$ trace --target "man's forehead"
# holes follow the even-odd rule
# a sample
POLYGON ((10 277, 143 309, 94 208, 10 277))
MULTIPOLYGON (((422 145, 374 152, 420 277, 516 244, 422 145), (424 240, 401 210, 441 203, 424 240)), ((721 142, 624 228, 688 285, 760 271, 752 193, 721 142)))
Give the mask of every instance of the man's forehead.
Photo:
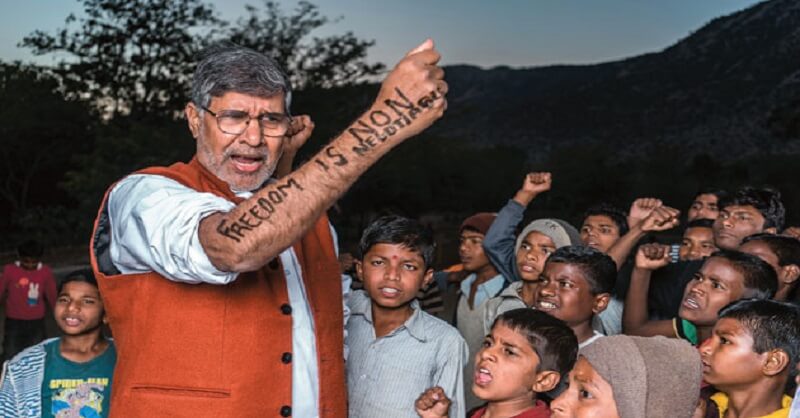
POLYGON ((761 215, 761 213, 758 209, 753 206, 749 205, 728 205, 721 210, 730 214, 739 213, 747 213, 761 215))
POLYGON ((219 96, 212 96, 210 104, 223 104, 228 106, 251 107, 261 107, 265 106, 272 107, 277 107, 281 109, 284 107, 284 93, 280 91, 268 96, 263 96, 233 91, 229 91, 219 96))

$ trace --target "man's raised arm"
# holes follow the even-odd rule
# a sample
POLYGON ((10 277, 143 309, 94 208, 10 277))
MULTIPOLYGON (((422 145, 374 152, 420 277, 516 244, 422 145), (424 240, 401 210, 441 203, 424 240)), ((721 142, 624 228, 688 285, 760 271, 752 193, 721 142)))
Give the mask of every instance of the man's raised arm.
POLYGON ((445 97, 448 87, 443 78, 445 72, 437 66, 440 56, 430 39, 408 53, 387 76, 373 105, 343 132, 300 168, 261 189, 228 213, 214 213, 200 221, 199 239, 211 262, 220 270, 237 272, 250 271, 260 268, 302 236, 318 217, 336 200, 371 166, 382 156, 407 139, 421 132, 442 116, 447 106, 445 97))

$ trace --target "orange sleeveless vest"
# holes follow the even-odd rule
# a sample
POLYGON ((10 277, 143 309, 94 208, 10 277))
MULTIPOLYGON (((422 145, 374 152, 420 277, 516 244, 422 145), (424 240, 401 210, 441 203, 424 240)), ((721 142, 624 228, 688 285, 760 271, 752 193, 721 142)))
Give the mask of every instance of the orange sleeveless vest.
MULTIPOLYGON (((109 262, 108 245, 111 239, 107 211, 107 192, 96 220, 90 248, 92 266, 97 277, 118 353, 110 410, 111 417, 270 417, 291 416, 292 322, 283 268, 277 258, 259 271, 241 274, 229 285, 187 284, 171 281, 154 272, 139 274, 122 274, 109 262)), ((347 410, 343 350, 343 323, 341 279, 327 219, 324 215, 293 247, 301 266, 303 279, 314 322, 318 360, 320 417, 345 418, 347 410)), ((200 192, 208 192, 235 202, 242 201, 233 195, 228 186, 193 159, 189 164, 178 163, 168 167, 152 167, 137 173, 164 175, 200 192)))

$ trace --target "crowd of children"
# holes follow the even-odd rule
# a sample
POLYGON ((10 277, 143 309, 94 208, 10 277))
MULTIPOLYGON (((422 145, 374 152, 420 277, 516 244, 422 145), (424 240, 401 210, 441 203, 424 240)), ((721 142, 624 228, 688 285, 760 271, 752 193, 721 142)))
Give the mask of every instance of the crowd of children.
MULTIPOLYGON (((800 368, 800 245, 793 228, 784 228, 785 211, 778 191, 748 187, 730 193, 712 188, 699 191, 683 219, 680 212, 656 198, 635 199, 628 214, 605 203, 590 207, 577 229, 563 219, 541 218, 522 226, 525 208, 554 185, 551 173, 529 173, 516 195, 497 213, 479 213, 465 219, 459 229, 459 267, 438 274, 433 267, 436 244, 431 230, 416 220, 394 215, 378 218, 364 230, 352 263, 355 281, 345 301, 348 313, 345 336, 349 417, 497 418, 574 417, 684 417, 689 418, 800 417, 800 401, 793 404, 800 368), (652 233, 674 228, 684 225, 679 243, 654 237, 652 233), (449 298, 455 301, 449 313, 441 301, 449 298), (423 303, 432 294, 436 304, 423 303)), ((28 242, 19 248, 20 261, 4 268, 0 295, 7 294, 3 376, 0 386, 0 416, 106 416, 116 354, 112 340, 103 337, 104 307, 91 271, 76 271, 56 285, 49 269, 41 264, 41 246, 28 242), (50 304, 63 337, 43 341, 44 300, 50 304)))

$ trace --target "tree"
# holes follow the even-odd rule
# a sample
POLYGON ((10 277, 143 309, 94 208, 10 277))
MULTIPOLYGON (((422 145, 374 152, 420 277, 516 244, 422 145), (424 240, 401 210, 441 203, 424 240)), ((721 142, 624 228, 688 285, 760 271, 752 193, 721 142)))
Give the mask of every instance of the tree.
POLYGON ((54 71, 61 76, 63 87, 69 96, 88 99, 110 118, 120 114, 174 114, 185 102, 186 92, 197 51, 207 43, 213 28, 219 28, 221 23, 210 6, 199 0, 81 0, 87 17, 78 19, 72 14, 65 19, 67 27, 58 30, 54 36, 38 29, 22 40, 21 46, 30 47, 35 54, 65 53, 68 58, 60 63, 54 71))
POLYGON ((54 184, 54 178, 41 179, 44 173, 54 175, 67 169, 71 152, 85 149, 90 142, 88 137, 89 113, 80 103, 65 100, 58 90, 58 83, 48 72, 40 68, 17 63, 9 64, 0 63, 0 97, 6 97, 11 105, 0 107, 0 138, 4 139, 0 153, 0 198, 11 215, 19 215, 29 209, 35 181, 54 184))
POLYGON ((316 37, 306 40, 312 31, 332 21, 329 18, 321 15, 317 6, 307 1, 300 1, 293 14, 285 15, 276 1, 264 0, 264 11, 250 5, 245 6, 249 16, 238 20, 236 24, 229 29, 228 36, 232 42, 269 54, 280 63, 289 74, 294 88, 300 90, 316 87, 327 88, 348 85, 361 81, 382 71, 384 67, 382 63, 370 64, 365 62, 367 51, 376 42, 358 39, 352 32, 320 38, 316 37))

